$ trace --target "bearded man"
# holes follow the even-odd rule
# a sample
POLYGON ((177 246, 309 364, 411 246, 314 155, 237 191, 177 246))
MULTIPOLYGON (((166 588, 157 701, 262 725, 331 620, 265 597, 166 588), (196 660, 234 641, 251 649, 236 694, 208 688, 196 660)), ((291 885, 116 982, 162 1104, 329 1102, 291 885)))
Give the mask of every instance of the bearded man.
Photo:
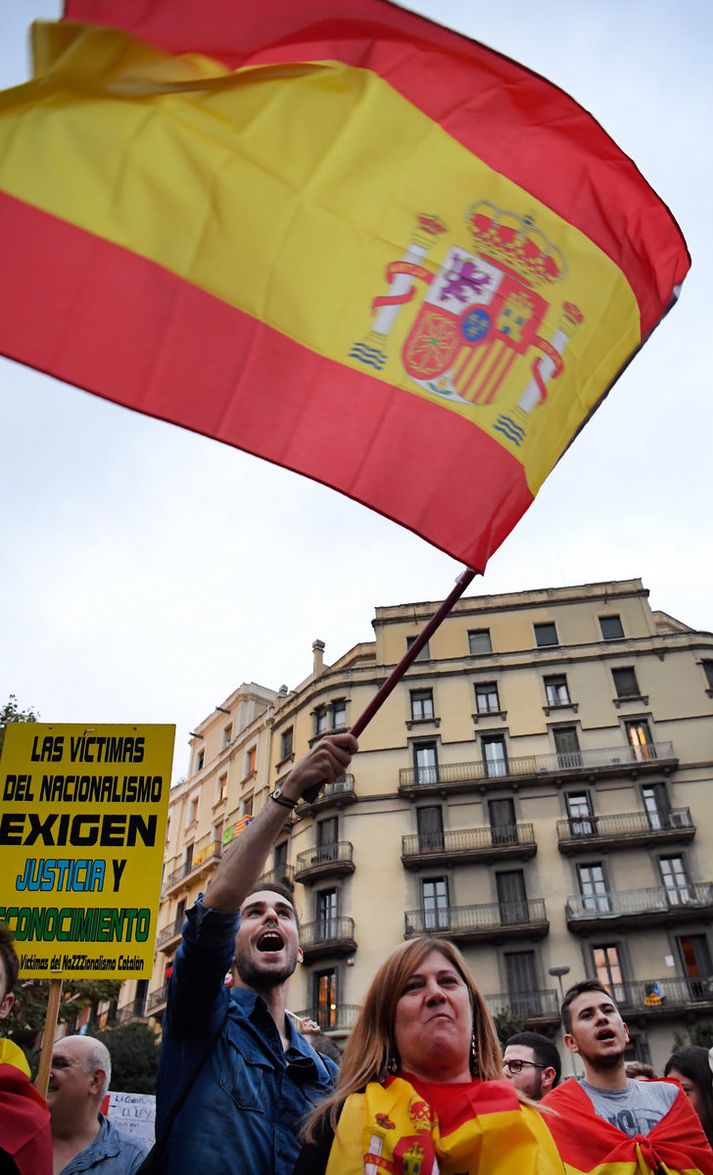
POLYGON ((299 1130, 306 1112, 331 1090, 336 1074, 335 1064, 317 1053, 286 1015, 288 982, 302 956, 298 921, 290 890, 280 884, 258 882, 271 848, 283 829, 287 814, 307 791, 337 779, 346 769, 358 746, 351 733, 325 737, 298 763, 222 859, 205 892, 188 913, 169 984, 157 1092, 157 1137, 161 1151, 161 1175, 236 1175, 292 1175, 300 1145, 299 1130), (227 969, 232 969, 232 989, 223 983, 227 969))

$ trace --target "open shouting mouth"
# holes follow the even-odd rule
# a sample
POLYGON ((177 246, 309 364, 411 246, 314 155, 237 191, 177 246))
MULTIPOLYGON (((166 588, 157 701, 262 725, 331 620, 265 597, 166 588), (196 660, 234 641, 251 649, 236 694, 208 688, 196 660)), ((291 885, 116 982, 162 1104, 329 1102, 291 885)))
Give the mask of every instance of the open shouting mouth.
POLYGON ((277 930, 265 930, 258 938, 256 944, 257 950, 264 953, 272 953, 281 951, 285 944, 282 936, 277 930))

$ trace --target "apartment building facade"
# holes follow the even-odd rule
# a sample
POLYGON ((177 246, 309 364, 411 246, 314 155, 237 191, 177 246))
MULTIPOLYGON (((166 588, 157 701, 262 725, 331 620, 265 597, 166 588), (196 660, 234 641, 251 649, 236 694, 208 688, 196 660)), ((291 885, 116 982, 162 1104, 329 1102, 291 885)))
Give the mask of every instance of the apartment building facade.
MULTIPOLYGON (((713 637, 651 608, 640 580, 462 598, 365 731, 350 773, 291 814, 265 872, 293 884, 305 959, 291 983, 291 1008, 317 1017, 325 1030, 346 1036, 375 969, 399 940, 428 930, 458 942, 493 1013, 514 1026, 525 1025, 559 1038, 559 987, 589 975, 612 986, 630 1026, 633 1053, 662 1067, 677 1032, 713 1016, 713 790, 713 637)), ((242 685, 193 732, 189 777, 172 791, 155 968, 150 984, 127 984, 119 1017, 160 1016, 184 913, 229 846, 297 759, 322 734, 349 727, 438 606, 428 602, 376 608, 373 641, 352 648, 332 665, 324 665, 322 642, 314 642, 312 674, 294 690, 242 685)))

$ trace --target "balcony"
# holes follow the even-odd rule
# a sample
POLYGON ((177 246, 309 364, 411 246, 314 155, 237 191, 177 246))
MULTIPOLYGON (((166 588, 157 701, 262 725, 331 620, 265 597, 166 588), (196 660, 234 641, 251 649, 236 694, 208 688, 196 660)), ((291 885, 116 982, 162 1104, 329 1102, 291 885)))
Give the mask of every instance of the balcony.
POLYGON ((222 846, 220 841, 214 841, 197 851, 191 862, 186 862, 167 876, 164 882, 161 898, 164 898, 188 879, 194 879, 206 871, 215 867, 221 855, 222 846))
POLYGON ((116 1026, 122 1026, 131 1023, 144 1023, 147 1015, 146 1010, 137 1010, 133 1003, 117 1010, 114 1022, 116 1026))
POLYGON ((352 843, 340 841, 300 852, 296 857, 295 880, 305 883, 312 882, 327 876, 342 876, 355 872, 352 843))
POLYGON ((417 796, 467 791, 477 784, 482 788, 501 786, 504 779, 534 782, 554 779, 593 779, 626 774, 633 776, 653 771, 659 773, 674 770, 678 762, 671 742, 659 742, 636 748, 626 745, 608 748, 583 749, 578 751, 516 757, 485 763, 481 760, 466 763, 442 764, 432 767, 404 768, 399 771, 399 793, 413 799, 417 796))
POLYGON ((294 888, 295 876, 295 871, 294 867, 283 863, 264 873, 258 879, 258 883, 278 883, 283 885, 291 890, 294 888))
POLYGON ((353 918, 340 916, 304 924, 301 929, 300 940, 305 962, 311 962, 323 957, 344 956, 356 952, 355 927, 353 918))
POLYGON ((359 1005, 338 1004, 325 1008, 311 1008, 300 1011, 295 1014, 298 1018, 309 1017, 319 1024, 321 1031, 327 1034, 347 1034, 354 1028, 360 1009, 359 1005))
POLYGON ((447 937, 458 943, 466 944, 484 941, 498 941, 517 937, 540 938, 546 936, 550 928, 543 899, 524 900, 509 902, 409 911, 405 912, 405 938, 425 934, 447 937))
POLYGON ((185 913, 182 913, 169 925, 160 931, 157 938, 156 945, 156 949, 166 952, 176 945, 181 936, 183 924, 185 920, 185 913))
POLYGON ((692 840, 697 830, 688 807, 675 809, 655 815, 643 812, 598 816, 579 816, 557 821, 558 846, 561 853, 571 855, 581 852, 590 852, 595 849, 610 849, 647 846, 669 842, 684 842, 692 840))
POLYGON ((146 1003, 146 1016, 160 1016, 165 1008, 167 1000, 168 984, 166 982, 163 986, 149 994, 146 1003))
POLYGON ((493 827, 489 826, 402 836, 402 858, 403 867, 417 870, 423 867, 440 864, 446 865, 477 862, 490 863, 509 858, 524 859, 533 857, 537 850, 532 823, 522 823, 518 825, 493 827))
POLYGON ((612 986, 612 994, 622 1014, 629 1020, 681 1018, 687 1015, 692 1019, 705 1014, 710 1015, 713 1010, 713 977, 670 977, 657 979, 626 981, 612 986))
POLYGON ((295 817, 310 816, 324 808, 332 806, 339 808, 356 802, 355 782, 353 774, 345 774, 334 781, 325 785, 311 803, 300 803, 295 811, 295 817))
POLYGON ((577 895, 567 898, 565 910, 569 930, 579 933, 595 929, 614 929, 650 925, 667 926, 693 918, 709 920, 713 919, 713 883, 699 882, 668 890, 662 886, 650 888, 611 892, 588 896, 577 895))
POLYGON ((530 991, 526 993, 505 993, 491 994, 484 997, 491 1015, 496 1018, 521 1021, 526 1029, 536 1031, 557 1027, 560 1023, 559 1000, 558 993, 552 989, 530 991))

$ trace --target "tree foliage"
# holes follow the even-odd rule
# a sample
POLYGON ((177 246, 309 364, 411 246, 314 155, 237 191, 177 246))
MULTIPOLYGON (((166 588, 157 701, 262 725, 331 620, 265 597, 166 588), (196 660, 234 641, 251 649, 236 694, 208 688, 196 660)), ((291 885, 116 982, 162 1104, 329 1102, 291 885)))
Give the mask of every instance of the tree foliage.
POLYGON ((24 710, 19 709, 17 697, 12 693, 8 699, 0 709, 0 753, 3 747, 6 727, 9 723, 26 722, 36 722, 40 716, 31 708, 24 710))
POLYGON ((111 1089, 123 1092, 146 1093, 155 1093, 159 1053, 158 1038, 146 1024, 135 1022, 126 1025, 88 1033, 103 1042, 109 1050, 112 1060, 111 1089))
POLYGON ((673 1041, 673 1051, 678 1051, 690 1045, 700 1046, 709 1049, 713 1046, 713 1022, 709 1020, 703 1020, 691 1025, 685 1030, 675 1029, 673 1041))
POLYGON ((525 1026, 525 1020, 521 1017, 516 1016, 510 1009, 502 1009, 493 1015, 493 1020, 501 1046, 504 1047, 506 1042, 511 1036, 524 1030, 525 1026))
MULTIPOLYGON (((16 1002, 3 1025, 5 1034, 26 1049, 32 1049, 37 1035, 44 1025, 49 991, 49 980, 20 980, 15 989, 16 1002)), ((93 978, 88 980, 65 980, 58 1015, 59 1021, 74 1025, 80 1012, 88 1007, 92 1008, 95 1017, 99 1003, 117 1001, 120 982, 93 978)))

